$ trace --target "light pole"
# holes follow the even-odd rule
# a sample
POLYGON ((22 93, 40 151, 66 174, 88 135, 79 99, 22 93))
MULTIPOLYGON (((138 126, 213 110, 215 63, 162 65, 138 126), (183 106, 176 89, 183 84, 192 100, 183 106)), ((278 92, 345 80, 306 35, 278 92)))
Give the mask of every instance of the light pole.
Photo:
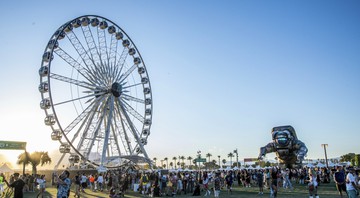
POLYGON ((219 155, 218 154, 219 167, 220 169, 221 167, 220 160, 221 156, 219 155))
POLYGON ((199 166, 199 174, 198 172, 197 177, 198 181, 199 181, 201 177, 200 172, 201 171, 200 166, 201 153, 200 149, 199 151, 197 151, 199 166))
POLYGON ((322 147, 324 147, 325 159, 327 169, 328 167, 328 161, 327 156, 326 147, 329 145, 327 144, 321 144, 322 147))
POLYGON ((236 155, 237 168, 239 168, 238 157, 238 149, 235 149, 234 152, 236 155))

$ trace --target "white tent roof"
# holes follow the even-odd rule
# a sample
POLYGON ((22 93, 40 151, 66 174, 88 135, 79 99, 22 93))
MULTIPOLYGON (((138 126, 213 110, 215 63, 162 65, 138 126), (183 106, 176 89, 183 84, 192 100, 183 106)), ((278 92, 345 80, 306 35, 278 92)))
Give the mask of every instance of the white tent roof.
POLYGON ((0 172, 5 173, 14 173, 14 169, 13 171, 5 162, 0 168, 0 172))
POLYGON ((327 166, 326 165, 319 162, 317 165, 317 167, 321 167, 320 168, 327 166))

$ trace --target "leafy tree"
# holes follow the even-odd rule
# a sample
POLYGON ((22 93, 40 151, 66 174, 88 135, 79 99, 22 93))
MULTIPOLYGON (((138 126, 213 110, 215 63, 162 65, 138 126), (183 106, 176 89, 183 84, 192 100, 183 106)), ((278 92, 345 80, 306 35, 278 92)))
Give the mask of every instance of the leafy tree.
POLYGON ((354 165, 359 167, 360 165, 360 154, 356 154, 354 160, 354 165))
POLYGON ((183 162, 181 162, 180 165, 182 168, 185 168, 185 163, 183 162))
POLYGON ((177 162, 176 164, 177 157, 173 157, 172 159, 174 160, 175 169, 176 167, 177 162))
POLYGON ((340 156, 340 162, 348 162, 355 158, 355 153, 349 153, 342 156, 340 156))
POLYGON ((32 174, 37 174, 37 167, 38 165, 42 166, 46 164, 50 164, 51 163, 51 159, 48 154, 48 152, 40 151, 42 152, 36 151, 30 154, 27 152, 25 152, 19 155, 18 157, 17 164, 22 165, 20 164, 31 165, 32 167, 32 174))
POLYGON ((167 169, 169 169, 168 158, 166 157, 163 159, 166 161, 167 169))
POLYGON ((207 156, 209 160, 207 161, 210 162, 211 162, 210 157, 213 155, 211 153, 207 153, 206 156, 206 158, 207 156))
MULTIPOLYGON (((184 160, 186 159, 185 156, 180 156, 180 159, 178 160, 182 160, 182 164, 184 164, 184 160)), ((184 168, 184 165, 183 166, 184 168)))
POLYGON ((189 167, 191 164, 191 162, 193 158, 190 156, 186 158, 188 159, 186 160, 189 160, 189 167))
POLYGON ((222 161, 223 165, 225 165, 227 161, 225 160, 227 159, 223 159, 222 161))

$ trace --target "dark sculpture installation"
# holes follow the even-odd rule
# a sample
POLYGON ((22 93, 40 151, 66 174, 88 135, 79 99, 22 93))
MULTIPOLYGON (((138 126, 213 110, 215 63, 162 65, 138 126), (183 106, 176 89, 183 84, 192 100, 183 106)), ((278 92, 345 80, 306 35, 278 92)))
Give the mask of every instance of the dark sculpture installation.
POLYGON ((302 141, 298 140, 295 130, 292 126, 280 126, 272 128, 272 139, 273 141, 269 143, 265 146, 260 148, 259 160, 262 160, 267 153, 276 152, 277 157, 279 161, 279 165, 284 166, 288 168, 296 167, 301 165, 308 151, 307 147, 305 145, 302 141))

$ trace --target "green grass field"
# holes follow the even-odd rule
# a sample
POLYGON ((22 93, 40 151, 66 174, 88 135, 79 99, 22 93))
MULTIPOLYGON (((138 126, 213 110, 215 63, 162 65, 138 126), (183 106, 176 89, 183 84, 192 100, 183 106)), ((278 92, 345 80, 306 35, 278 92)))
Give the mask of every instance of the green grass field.
MULTIPOLYGON (((258 188, 256 187, 247 188, 239 187, 235 184, 233 188, 233 194, 228 194, 225 190, 221 190, 220 197, 248 198, 246 197, 269 197, 270 193, 268 189, 265 189, 263 195, 258 195, 258 188)), ((278 195, 278 197, 283 198, 289 197, 290 198, 304 198, 308 197, 308 191, 305 185, 299 185, 295 184, 292 191, 285 189, 280 188, 278 195)), ((334 183, 328 184, 321 184, 318 189, 318 195, 322 198, 338 198, 339 196, 334 183)), ((81 197, 88 198, 104 198, 109 197, 107 192, 93 192, 86 188, 85 193, 82 193, 81 197)), ((53 187, 48 187, 43 197, 56 197, 57 188, 53 187)), ((146 197, 136 192, 130 191, 124 196, 129 198, 142 197, 146 197)), ((37 196, 37 192, 31 193, 26 191, 24 198, 33 198, 37 196)), ((189 194, 185 195, 183 194, 181 195, 176 195, 176 197, 180 197, 184 198, 189 197, 193 197, 189 194)), ((74 197, 74 194, 72 190, 70 197, 74 197)), ((206 192, 202 192, 202 198, 205 193, 206 192)), ((213 197, 213 193, 212 193, 210 197, 213 197)))

